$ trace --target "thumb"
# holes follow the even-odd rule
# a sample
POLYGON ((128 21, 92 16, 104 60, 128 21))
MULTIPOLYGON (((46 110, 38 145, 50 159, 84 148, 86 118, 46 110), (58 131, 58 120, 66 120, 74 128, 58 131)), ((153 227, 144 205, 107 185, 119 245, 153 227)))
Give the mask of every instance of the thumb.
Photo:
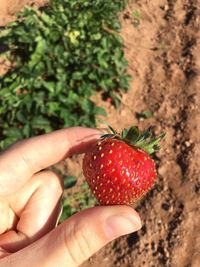
POLYGON ((41 267, 73 267, 78 266, 91 256, 110 241, 120 236, 139 230, 141 227, 141 222, 138 214, 131 207, 125 206, 108 206, 104 207, 102 206, 88 209, 73 216, 48 234, 39 240, 27 247, 10 256, 9 263, 14 263, 13 266, 30 267, 34 266, 41 267))

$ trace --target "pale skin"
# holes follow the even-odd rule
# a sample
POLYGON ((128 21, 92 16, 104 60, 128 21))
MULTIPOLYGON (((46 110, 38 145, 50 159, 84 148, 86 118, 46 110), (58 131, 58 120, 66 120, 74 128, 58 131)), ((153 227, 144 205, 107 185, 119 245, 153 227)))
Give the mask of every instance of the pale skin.
POLYGON ((113 239, 126 234, 139 230, 141 227, 141 223, 138 213, 130 207, 126 206, 101 206, 88 209, 77 214, 57 226, 57 221, 61 207, 61 199, 63 192, 63 183, 61 178, 56 173, 46 169, 73 154, 84 153, 88 148, 100 135, 99 130, 79 127, 75 127, 57 131, 49 134, 36 137, 19 142, 0 154, 0 267, 12 267, 16 266, 25 267, 71 267, 78 266, 113 239))

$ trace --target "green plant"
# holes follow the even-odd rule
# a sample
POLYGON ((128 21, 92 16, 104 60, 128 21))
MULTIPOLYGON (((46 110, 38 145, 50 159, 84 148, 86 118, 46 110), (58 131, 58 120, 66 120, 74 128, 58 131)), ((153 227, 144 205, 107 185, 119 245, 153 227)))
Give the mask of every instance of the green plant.
POLYGON ((83 183, 80 189, 81 190, 80 192, 68 193, 67 189, 65 192, 65 197, 63 197, 63 201, 62 202, 63 208, 61 216, 59 221, 62 222, 69 217, 78 212, 87 208, 94 207, 92 206, 97 205, 97 201, 96 200, 92 194, 86 182, 84 183, 83 183))
POLYGON ((153 112, 149 110, 146 110, 142 112, 137 112, 136 115, 137 118, 139 119, 143 118, 141 119, 149 119, 154 117, 154 113, 153 112))
POLYGON ((138 10, 134 10, 132 13, 133 24, 135 28, 139 28, 139 27, 141 23, 141 15, 139 11, 138 10))
POLYGON ((124 57, 122 39, 119 35, 120 25, 117 14, 125 7, 125 1, 119 0, 112 1, 96 0, 51 0, 49 6, 41 11, 28 8, 18 15, 18 20, 8 25, 2 32, 0 36, 0 42, 4 47, 4 54, 14 67, 0 78, 0 147, 3 148, 16 140, 51 131, 55 129, 77 125, 95 126, 95 116, 99 114, 106 115, 105 110, 95 105, 95 103, 89 98, 98 91, 107 94, 117 104, 120 98, 120 90, 128 91, 129 86, 128 82, 130 78, 126 73, 127 63, 124 57))

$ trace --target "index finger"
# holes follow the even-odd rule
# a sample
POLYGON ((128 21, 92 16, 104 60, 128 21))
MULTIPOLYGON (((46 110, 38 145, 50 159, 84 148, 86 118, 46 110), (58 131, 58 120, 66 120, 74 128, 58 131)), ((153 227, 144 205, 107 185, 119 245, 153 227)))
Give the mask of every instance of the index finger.
POLYGON ((100 137, 100 131, 95 129, 86 128, 78 127, 71 128, 60 130, 47 134, 35 137, 25 140, 13 145, 8 149, 0 155, 0 194, 4 196, 10 193, 11 190, 15 191, 19 188, 35 173, 50 166, 55 164, 71 154, 78 153, 83 153, 91 144, 95 140, 100 137))

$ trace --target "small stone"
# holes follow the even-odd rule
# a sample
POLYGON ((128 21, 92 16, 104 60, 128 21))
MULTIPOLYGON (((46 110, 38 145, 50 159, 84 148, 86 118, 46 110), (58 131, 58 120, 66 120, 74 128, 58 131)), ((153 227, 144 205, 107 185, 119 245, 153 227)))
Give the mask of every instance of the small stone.
POLYGON ((185 142, 186 147, 190 147, 191 143, 191 140, 185 142))
POLYGON ((167 5, 164 6, 164 11, 168 11, 169 10, 169 6, 167 5))

